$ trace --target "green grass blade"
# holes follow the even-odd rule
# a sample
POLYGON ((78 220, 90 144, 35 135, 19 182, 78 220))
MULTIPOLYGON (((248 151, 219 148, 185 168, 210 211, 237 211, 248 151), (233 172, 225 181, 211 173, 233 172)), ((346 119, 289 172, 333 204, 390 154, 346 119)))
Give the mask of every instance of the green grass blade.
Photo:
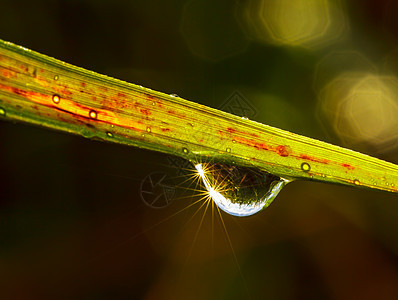
POLYGON ((0 40, 0 119, 25 122, 101 140, 144 148, 180 156, 189 159, 208 157, 239 165, 254 166, 279 176, 290 179, 306 179, 372 188, 398 193, 398 166, 366 155, 249 120, 173 96, 168 95, 79 68, 13 44, 0 40))

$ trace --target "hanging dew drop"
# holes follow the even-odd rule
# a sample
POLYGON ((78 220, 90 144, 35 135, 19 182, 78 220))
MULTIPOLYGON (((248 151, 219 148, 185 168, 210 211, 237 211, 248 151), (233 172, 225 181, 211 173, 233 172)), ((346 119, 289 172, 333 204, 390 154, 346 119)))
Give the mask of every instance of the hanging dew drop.
POLYGON ((219 208, 229 214, 242 217, 252 215, 269 206, 281 190, 290 181, 266 172, 261 171, 255 168, 241 167, 217 163, 207 164, 197 164, 195 167, 209 195, 219 208))

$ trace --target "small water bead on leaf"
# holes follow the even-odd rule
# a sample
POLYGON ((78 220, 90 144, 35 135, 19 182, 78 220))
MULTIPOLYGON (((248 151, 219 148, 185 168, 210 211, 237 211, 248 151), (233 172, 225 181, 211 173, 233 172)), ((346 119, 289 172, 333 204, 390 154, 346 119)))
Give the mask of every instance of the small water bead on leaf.
POLYGON ((93 110, 92 109, 89 113, 90 118, 95 119, 97 118, 97 112, 93 110))
POLYGON ((311 166, 307 163, 305 162, 301 164, 301 169, 305 172, 309 172, 311 170, 311 166))
POLYGON ((6 115, 6 111, 2 108, 0 106, 0 115, 1 117, 5 117, 6 115))
POLYGON ((176 94, 170 94, 170 97, 176 98, 174 97, 180 97, 176 94))
POLYGON ((108 132, 106 133, 108 137, 113 137, 113 134, 110 132, 108 132))
POLYGON ((55 81, 59 80, 59 76, 57 75, 55 75, 54 78, 55 81))
POLYGON ((182 148, 183 153, 188 154, 189 150, 188 149, 184 147, 185 148, 182 148))
POLYGON ((355 185, 360 185, 361 184, 359 180, 357 179, 355 179, 354 182, 355 185))
POLYGON ((151 128, 149 127, 147 127, 146 130, 149 134, 151 132, 151 128))
POLYGON ((60 103, 60 96, 56 94, 55 93, 52 97, 52 101, 56 104, 60 103))
POLYGON ((252 215, 269 206, 281 190, 289 181, 287 180, 255 168, 215 163, 208 164, 204 163, 195 166, 209 195, 219 208, 229 214, 242 217, 252 215))

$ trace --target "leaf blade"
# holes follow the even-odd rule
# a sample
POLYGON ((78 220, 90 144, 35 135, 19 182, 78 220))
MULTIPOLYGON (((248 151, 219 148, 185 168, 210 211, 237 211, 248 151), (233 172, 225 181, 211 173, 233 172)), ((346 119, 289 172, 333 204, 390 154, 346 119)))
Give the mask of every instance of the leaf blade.
POLYGON ((398 166, 367 155, 235 116, 212 108, 115 79, 65 63, 8 42, 0 41, 0 107, 6 111, 6 119, 14 120, 115 143, 119 143, 180 156, 189 159, 207 157, 241 165, 254 166, 279 176, 292 179, 305 179, 356 186, 360 186, 394 192, 398 192, 398 166))

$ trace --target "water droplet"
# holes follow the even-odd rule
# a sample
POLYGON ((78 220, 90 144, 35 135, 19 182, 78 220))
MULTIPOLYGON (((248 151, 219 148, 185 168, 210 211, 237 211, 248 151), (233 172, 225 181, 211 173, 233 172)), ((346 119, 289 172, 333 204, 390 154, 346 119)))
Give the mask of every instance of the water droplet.
POLYGON ((229 153, 231 152, 231 148, 226 148, 226 152, 229 153))
POLYGON ((305 162, 301 164, 301 169, 305 172, 309 172, 311 170, 311 166, 307 163, 305 162))
POLYGON ((174 98, 175 97, 180 97, 176 94, 169 94, 171 95, 169 96, 174 98))
POLYGON ((5 117, 6 115, 6 111, 2 108, 0 106, 0 116, 5 117))
POLYGON ((244 120, 249 120, 249 118, 244 116, 241 118, 244 120))
POLYGON ((209 195, 219 208, 229 214, 236 216, 249 216, 254 214, 269 206, 281 190, 289 181, 287 180, 255 168, 241 167, 217 163, 207 164, 203 163, 195 166, 209 195))
POLYGON ((52 101, 56 104, 60 103, 60 96, 56 94, 55 93, 52 97, 52 101))
POLYGON ((81 132, 84 137, 87 138, 93 138, 94 136, 94 132, 88 129, 83 129, 81 132))
POLYGON ((59 76, 57 75, 55 75, 54 78, 55 81, 59 80, 59 76))
POLYGON ((149 127, 147 127, 146 130, 149 134, 151 132, 151 128, 149 127))
POLYGON ((114 125, 112 123, 111 128, 114 128, 114 125))
POLYGON ((92 109, 89 113, 90 118, 95 119, 97 118, 97 112, 93 110, 92 109))
POLYGON ((187 154, 189 152, 187 148, 183 147, 185 148, 182 148, 183 153, 187 154))
POLYGON ((360 181, 357 179, 355 179, 354 182, 355 185, 360 185, 360 181))
POLYGON ((110 132, 108 132, 106 133, 108 137, 113 137, 113 134, 110 132))

